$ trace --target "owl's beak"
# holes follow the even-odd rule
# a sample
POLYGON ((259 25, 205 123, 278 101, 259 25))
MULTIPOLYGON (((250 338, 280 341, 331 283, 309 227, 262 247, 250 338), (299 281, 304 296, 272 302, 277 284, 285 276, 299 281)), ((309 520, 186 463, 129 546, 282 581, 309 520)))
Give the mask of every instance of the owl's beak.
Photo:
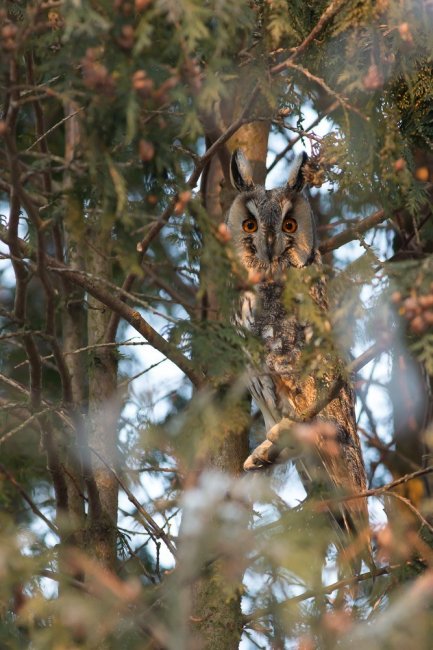
POLYGON ((269 261, 272 262, 274 256, 275 236, 275 232, 271 231, 269 231, 266 235, 266 249, 269 261))

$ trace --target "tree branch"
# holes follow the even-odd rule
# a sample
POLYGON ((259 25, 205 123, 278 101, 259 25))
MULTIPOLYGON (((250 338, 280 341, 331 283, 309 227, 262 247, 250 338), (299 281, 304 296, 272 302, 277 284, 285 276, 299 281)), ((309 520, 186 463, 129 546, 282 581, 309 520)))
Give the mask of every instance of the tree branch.
POLYGON ((3 464, 0 464, 0 471, 5 477, 16 489, 29 506, 36 516, 37 515, 48 527, 48 528, 58 536, 59 536, 59 532, 49 519, 43 514, 33 501, 28 495, 24 489, 18 482, 15 478, 6 468, 3 464))
POLYGON ((323 29, 332 19, 345 2, 345 0, 333 0, 323 13, 315 26, 303 41, 293 49, 292 53, 287 60, 275 65, 271 70, 271 74, 277 74, 285 69, 288 61, 292 61, 303 52, 320 33, 323 29))
MULTIPOLYGON (((73 283, 82 287, 101 302, 125 319, 137 331, 156 349, 166 356, 172 362, 179 367, 196 387, 201 387, 205 380, 204 375, 194 367, 194 364, 175 347, 167 341, 135 310, 126 305, 123 301, 114 295, 112 290, 105 288, 97 278, 91 277, 79 270, 68 267, 57 260, 47 255, 46 258, 47 266, 51 271, 62 273, 73 283)), ((34 258, 29 246, 23 240, 19 239, 20 252, 32 259, 34 258)), ((8 244, 8 237, 4 234, 6 230, 0 226, 0 239, 8 244)))
POLYGON ((325 509, 336 503, 347 502, 356 499, 366 498, 372 496, 379 496, 402 484, 410 481, 419 477, 427 475, 433 472, 433 466, 430 466, 416 471, 410 474, 407 474, 383 486, 377 488, 373 488, 357 494, 352 494, 321 501, 320 503, 314 505, 319 511, 325 509))
POLYGON ((158 538, 162 539, 171 553, 176 557, 177 551, 168 535, 165 532, 146 511, 132 493, 127 486, 113 469, 109 465, 105 460, 94 448, 90 447, 90 449, 101 461, 114 477, 127 496, 130 502, 136 507, 138 511, 143 517, 150 528, 153 535, 158 538))
POLYGON ((433 532, 433 527, 425 518, 417 508, 412 504, 410 500, 397 493, 390 491, 388 495, 404 503, 411 511, 432 534, 433 532))
POLYGON ((358 239, 360 234, 361 235, 370 229, 380 224, 390 217, 385 214, 384 210, 380 210, 362 220, 350 227, 342 233, 338 234, 322 243, 319 247, 319 251, 323 254, 330 252, 351 241, 358 239))
POLYGON ((274 159, 267 169, 266 172, 268 175, 276 165, 280 162, 302 137, 310 131, 322 121, 326 116, 330 114, 338 107, 339 103, 336 101, 327 109, 307 126, 305 130, 289 141, 286 147, 276 155, 274 159))
POLYGON ((337 92, 332 89, 322 78, 315 75, 301 65, 296 64, 289 60, 285 61, 285 67, 295 70, 311 81, 318 85, 331 97, 337 100, 343 108, 356 114, 364 120, 368 122, 368 118, 356 107, 351 104, 337 92))
POLYGON ((51 407, 47 407, 39 412, 34 413, 30 415, 23 421, 19 425, 8 431, 0 437, 0 445, 7 441, 14 435, 36 420, 41 416, 45 415, 46 413, 55 411, 56 409, 51 407))
POLYGON ((411 562, 406 562, 408 563, 391 565, 373 570, 362 574, 345 579, 340 580, 321 589, 317 590, 308 590, 301 594, 293 597, 269 607, 263 608, 249 614, 244 617, 246 624, 274 613, 276 609, 281 609, 300 602, 323 595, 329 594, 344 587, 358 584, 365 581, 370 580, 383 575, 388 575, 397 570, 406 566, 411 565, 411 562))
POLYGON ((90 278, 80 270, 74 270, 62 265, 52 258, 49 261, 49 267, 51 271, 62 273, 73 283, 86 289, 89 293, 124 319, 149 342, 152 346, 163 354, 171 361, 180 368, 196 387, 202 386, 204 382, 204 375, 197 371, 191 361, 186 357, 175 347, 163 338, 141 315, 138 311, 131 308, 119 298, 112 294, 110 290, 103 287, 98 279, 90 278))

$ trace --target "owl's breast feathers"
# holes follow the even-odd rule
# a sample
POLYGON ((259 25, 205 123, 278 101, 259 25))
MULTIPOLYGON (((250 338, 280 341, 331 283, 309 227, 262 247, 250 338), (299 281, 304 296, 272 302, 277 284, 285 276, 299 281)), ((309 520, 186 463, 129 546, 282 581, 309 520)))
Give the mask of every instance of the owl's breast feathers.
POLYGON ((300 371, 297 367, 305 338, 305 326, 301 325, 294 316, 289 316, 283 304, 282 298, 284 289, 283 284, 272 282, 259 284, 257 292, 246 292, 241 299, 239 323, 264 342, 263 358, 260 367, 249 367, 251 393, 265 417, 265 422, 267 429, 280 421, 282 417, 290 417, 306 409, 316 398, 314 383, 308 378, 304 381, 299 380, 300 371), (269 416, 269 410, 272 414, 272 422, 269 416))

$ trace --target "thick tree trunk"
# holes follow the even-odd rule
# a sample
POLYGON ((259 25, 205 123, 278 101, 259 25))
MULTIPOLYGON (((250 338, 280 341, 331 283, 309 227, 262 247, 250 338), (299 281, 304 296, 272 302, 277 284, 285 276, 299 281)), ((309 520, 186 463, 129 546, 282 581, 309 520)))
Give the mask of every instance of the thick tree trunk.
MULTIPOLYGON (((84 347, 86 339, 85 332, 86 323, 84 307, 84 291, 79 287, 70 284, 67 280, 63 280, 62 327, 64 359, 70 376, 72 399, 72 409, 75 414, 75 430, 71 437, 65 456, 65 478, 68 496, 68 524, 75 545, 82 546, 85 523, 85 503, 84 499, 85 487, 83 473, 82 450, 80 453, 80 442, 84 434, 81 414, 87 398, 87 384, 82 354, 76 354, 77 350, 84 347)), ((66 193, 64 222, 64 251, 66 262, 73 268, 79 270, 85 268, 81 245, 84 226, 82 204, 73 194, 73 181, 69 173, 64 174, 64 189, 66 193)), ((80 138, 78 118, 73 116, 65 124, 65 159, 69 165, 73 161, 80 138)), ((70 116, 74 111, 73 106, 65 104, 65 114, 70 116)))
MULTIPOLYGON (((99 511, 92 511, 89 507, 88 550, 105 566, 114 570, 116 562, 116 534, 118 495, 118 484, 109 467, 115 467, 117 456, 117 423, 119 415, 119 405, 117 391, 117 359, 112 347, 99 347, 104 341, 111 313, 102 303, 88 294, 88 345, 95 347, 90 351, 88 437, 90 449, 92 472, 99 498, 99 511)), ((112 276, 111 245, 111 219, 106 215, 97 214, 93 219, 87 233, 89 243, 86 262, 87 272, 96 277, 110 281, 112 276)))
MULTIPOLYGON (((65 478, 68 496, 68 526, 72 534, 74 543, 81 547, 83 540, 83 533, 85 525, 85 506, 84 499, 85 487, 83 478, 82 455, 80 451, 80 442, 84 434, 81 413, 87 397, 85 372, 82 355, 75 352, 86 344, 85 329, 84 292, 81 288, 73 286, 64 280, 64 302, 62 309, 63 348, 65 357, 65 362, 71 379, 72 409, 75 415, 75 430, 71 435, 65 455, 65 478)), ((74 198, 68 198, 65 218, 65 250, 68 263, 72 268, 83 269, 83 261, 81 257, 77 233, 69 229, 76 217, 82 218, 80 206, 74 198)))
MULTIPOLYGON (((234 650, 238 648, 242 633, 241 588, 243 569, 239 568, 236 576, 231 572, 230 588, 224 579, 225 569, 223 559, 212 562, 205 575, 194 582, 192 589, 192 606, 193 634, 197 637, 201 648, 216 650, 234 650)), ((216 470, 237 478, 243 475, 243 463, 248 454, 248 430, 244 429, 240 434, 238 430, 228 430, 223 433, 219 445, 208 455, 202 470, 216 470)), ((241 146, 246 155, 254 164, 255 181, 263 183, 265 178, 265 164, 269 126, 260 121, 241 129, 229 143, 230 150, 241 146)), ((229 202, 231 191, 226 185, 221 192, 222 181, 228 174, 223 172, 219 158, 214 157, 210 164, 203 189, 203 200, 209 218, 217 225, 224 220, 224 211, 229 202)), ((206 307, 205 314, 218 314, 218 304, 216 294, 212 286, 212 269, 202 268, 202 278, 206 287, 206 307)))

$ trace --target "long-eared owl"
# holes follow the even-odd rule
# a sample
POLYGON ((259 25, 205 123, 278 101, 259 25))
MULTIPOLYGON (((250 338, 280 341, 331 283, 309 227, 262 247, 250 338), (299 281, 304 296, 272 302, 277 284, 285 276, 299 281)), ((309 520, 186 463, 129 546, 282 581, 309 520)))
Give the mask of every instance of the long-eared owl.
MULTIPOLYGON (((250 164, 241 151, 237 150, 231 155, 231 182, 239 192, 229 209, 227 220, 234 248, 241 263, 256 279, 251 289, 242 293, 235 319, 237 325, 248 330, 263 342, 263 353, 259 363, 250 362, 248 370, 249 389, 264 418, 267 439, 245 461, 245 470, 259 469, 274 462, 282 450, 278 443, 284 440, 284 457, 294 459, 307 492, 318 472, 324 474, 328 484, 344 494, 355 494, 366 489, 365 470, 355 420, 353 392, 344 377, 339 375, 342 363, 324 355, 321 366, 305 375, 302 354, 311 335, 311 324, 300 319, 295 309, 292 314, 285 293, 302 269, 316 270, 308 292, 317 309, 327 319, 327 302, 314 216, 303 190, 305 183, 305 168, 308 158, 305 152, 296 158, 285 186, 270 191, 253 183, 250 164), (322 398, 338 378, 338 391, 327 400, 322 398), (325 405, 312 417, 305 417, 322 399, 325 405)), ((338 513, 344 520, 344 527, 350 529, 367 523, 368 519, 365 499, 353 499, 338 513)))

